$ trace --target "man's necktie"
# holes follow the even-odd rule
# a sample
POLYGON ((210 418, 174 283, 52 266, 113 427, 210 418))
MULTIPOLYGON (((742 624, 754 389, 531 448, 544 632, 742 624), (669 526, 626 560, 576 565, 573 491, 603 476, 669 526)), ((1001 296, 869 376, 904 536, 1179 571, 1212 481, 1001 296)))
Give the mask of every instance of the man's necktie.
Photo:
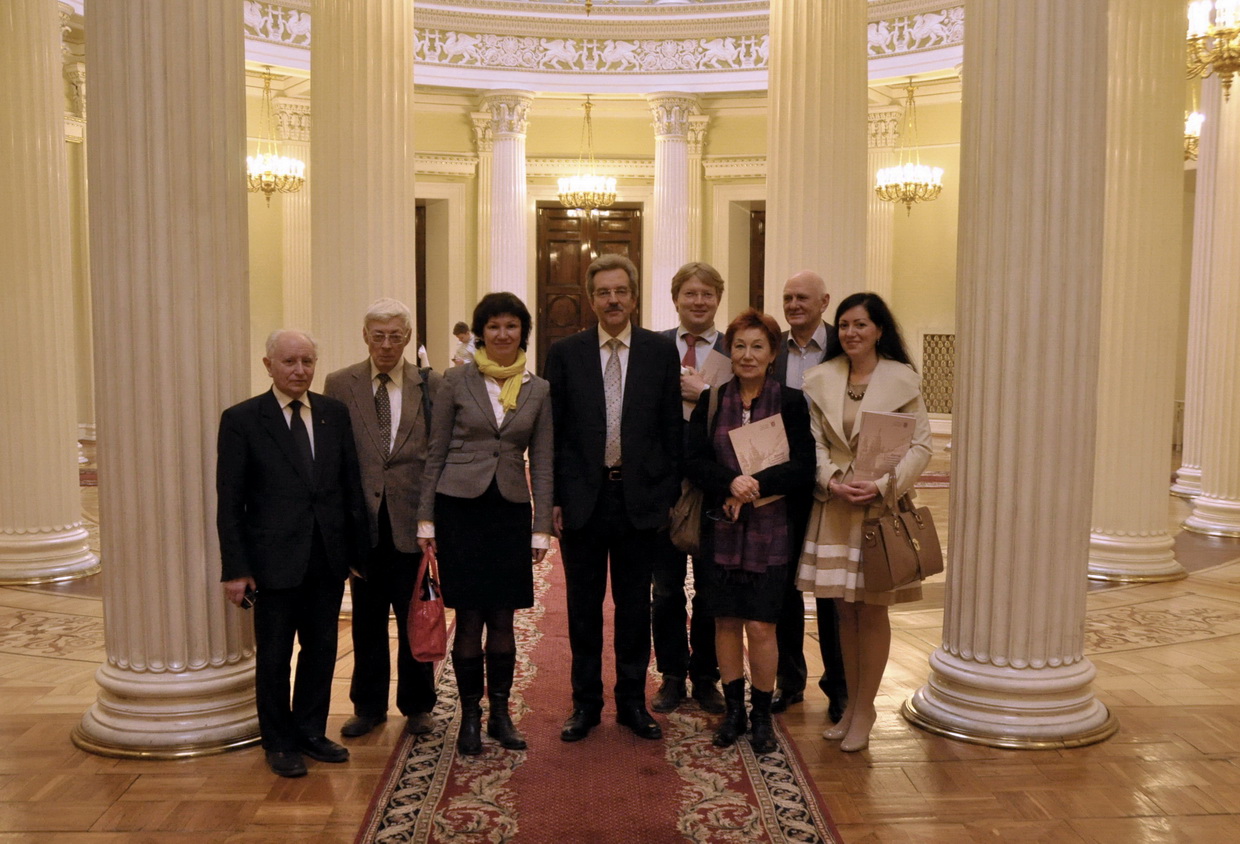
POLYGON ((613 338, 606 343, 611 351, 604 372, 604 385, 606 408, 606 436, 604 462, 607 467, 619 466, 621 458, 621 415, 623 398, 620 359, 619 351, 622 345, 620 340, 613 338))
POLYGON ((308 433, 304 422, 300 415, 300 411, 303 405, 298 399, 289 403, 291 414, 290 429, 298 451, 308 475, 313 475, 314 458, 308 433))
POLYGON ((690 333, 686 333, 681 336, 686 342, 687 349, 681 363, 683 367, 697 368, 696 347, 697 343, 703 338, 690 333))
POLYGON ((390 397, 387 386, 391 379, 389 373, 379 373, 377 377, 379 384, 374 394, 374 398, 378 424, 382 438, 382 453, 385 460, 389 457, 391 448, 391 410, 390 397))

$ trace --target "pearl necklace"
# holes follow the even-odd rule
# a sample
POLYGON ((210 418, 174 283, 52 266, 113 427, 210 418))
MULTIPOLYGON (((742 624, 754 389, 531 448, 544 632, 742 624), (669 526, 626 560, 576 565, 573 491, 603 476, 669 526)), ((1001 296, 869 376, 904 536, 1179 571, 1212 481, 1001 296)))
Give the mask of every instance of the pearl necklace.
POLYGON ((859 392, 854 392, 854 386, 850 380, 846 384, 846 393, 849 399, 856 401, 861 401, 864 397, 868 384, 864 385, 857 385, 859 392))

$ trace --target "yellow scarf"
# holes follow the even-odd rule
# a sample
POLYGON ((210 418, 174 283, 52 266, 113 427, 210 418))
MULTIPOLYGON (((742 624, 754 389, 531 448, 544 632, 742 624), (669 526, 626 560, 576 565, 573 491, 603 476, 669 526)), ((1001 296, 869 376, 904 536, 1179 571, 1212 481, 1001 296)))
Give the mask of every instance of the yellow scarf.
POLYGON ((484 346, 475 351, 474 361, 481 374, 503 382, 500 393, 500 403, 506 413, 516 408, 526 366, 526 352, 519 349, 514 363, 508 366, 502 366, 491 361, 484 346))

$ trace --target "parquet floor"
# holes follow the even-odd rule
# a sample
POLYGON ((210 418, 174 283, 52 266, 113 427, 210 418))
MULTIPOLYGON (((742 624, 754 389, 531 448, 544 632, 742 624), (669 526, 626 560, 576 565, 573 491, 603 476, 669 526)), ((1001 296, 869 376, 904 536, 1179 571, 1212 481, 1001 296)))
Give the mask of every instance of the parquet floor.
MULTIPOLYGON (((899 705, 925 681, 928 656, 938 644, 942 617, 942 576, 927 585, 925 601, 892 612, 895 631, 891 662, 881 690, 879 719, 869 750, 849 755, 820 738, 826 703, 816 692, 785 716, 846 842, 1240 842, 1240 542, 1181 535, 1176 550, 1192 576, 1176 583, 1092 589, 1088 601, 1088 653, 1097 669, 1096 694, 1120 718, 1120 733, 1101 745, 1066 751, 1005 751, 956 742, 920 732, 898 716, 899 705)), ((93 673, 104 658, 99 577, 62 586, 0 588, 0 844, 164 844, 168 842, 351 842, 402 723, 397 717, 369 736, 349 742, 353 759, 343 766, 312 763, 309 777, 290 781, 271 776, 257 748, 197 760, 148 762, 99 758, 75 749, 68 735, 97 694, 93 673)), ((343 624, 329 729, 335 733, 349 712, 347 691, 351 662, 347 629, 343 624)), ((947 489, 928 489, 921 494, 946 527, 947 489)), ((1169 498, 1169 518, 1176 522, 1188 513, 1186 504, 1169 498)), ((95 514, 94 489, 84 488, 84 510, 95 514)), ((941 451, 930 471, 946 472, 947 462, 941 451)))

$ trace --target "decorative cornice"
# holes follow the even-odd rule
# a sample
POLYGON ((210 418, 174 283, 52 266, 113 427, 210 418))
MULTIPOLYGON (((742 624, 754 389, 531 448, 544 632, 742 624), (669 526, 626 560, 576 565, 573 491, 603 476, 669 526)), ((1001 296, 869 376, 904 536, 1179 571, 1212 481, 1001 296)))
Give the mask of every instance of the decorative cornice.
MULTIPOLYGON (((654 181, 654 163, 652 159, 597 159, 598 170, 619 178, 654 181)), ((528 177, 555 177, 573 175, 578 172, 580 161, 575 158, 529 158, 526 162, 526 173, 528 177)))
POLYGON ((277 133, 280 140, 309 142, 311 135, 311 108, 308 101, 290 98, 278 97, 273 99, 277 122, 277 133))
POLYGON ((534 93, 525 91, 497 91, 484 95, 479 103, 482 109, 489 112, 491 117, 491 132, 493 138, 524 136, 527 132, 529 112, 534 100, 534 93))
POLYGON ((657 138, 669 138, 686 139, 689 131, 689 121, 691 117, 700 113, 699 99, 694 95, 681 93, 660 92, 645 95, 654 121, 652 125, 657 138))
POLYGON ((423 175, 461 176, 472 177, 476 175, 478 156, 472 154, 446 153, 418 153, 415 157, 416 175, 423 175))
POLYGON ((963 43, 965 10, 963 5, 955 5, 924 12, 900 14, 872 21, 867 26, 867 55, 872 58, 915 53, 957 45, 963 43))
POLYGON ((885 106, 883 107, 871 107, 868 112, 867 121, 867 145, 871 148, 895 147, 899 138, 899 125, 903 109, 897 106, 885 106))
POLYGON ((719 180, 735 178, 765 178, 767 170, 767 160, 765 155, 753 155, 749 156, 703 156, 703 166, 706 180, 719 180))

